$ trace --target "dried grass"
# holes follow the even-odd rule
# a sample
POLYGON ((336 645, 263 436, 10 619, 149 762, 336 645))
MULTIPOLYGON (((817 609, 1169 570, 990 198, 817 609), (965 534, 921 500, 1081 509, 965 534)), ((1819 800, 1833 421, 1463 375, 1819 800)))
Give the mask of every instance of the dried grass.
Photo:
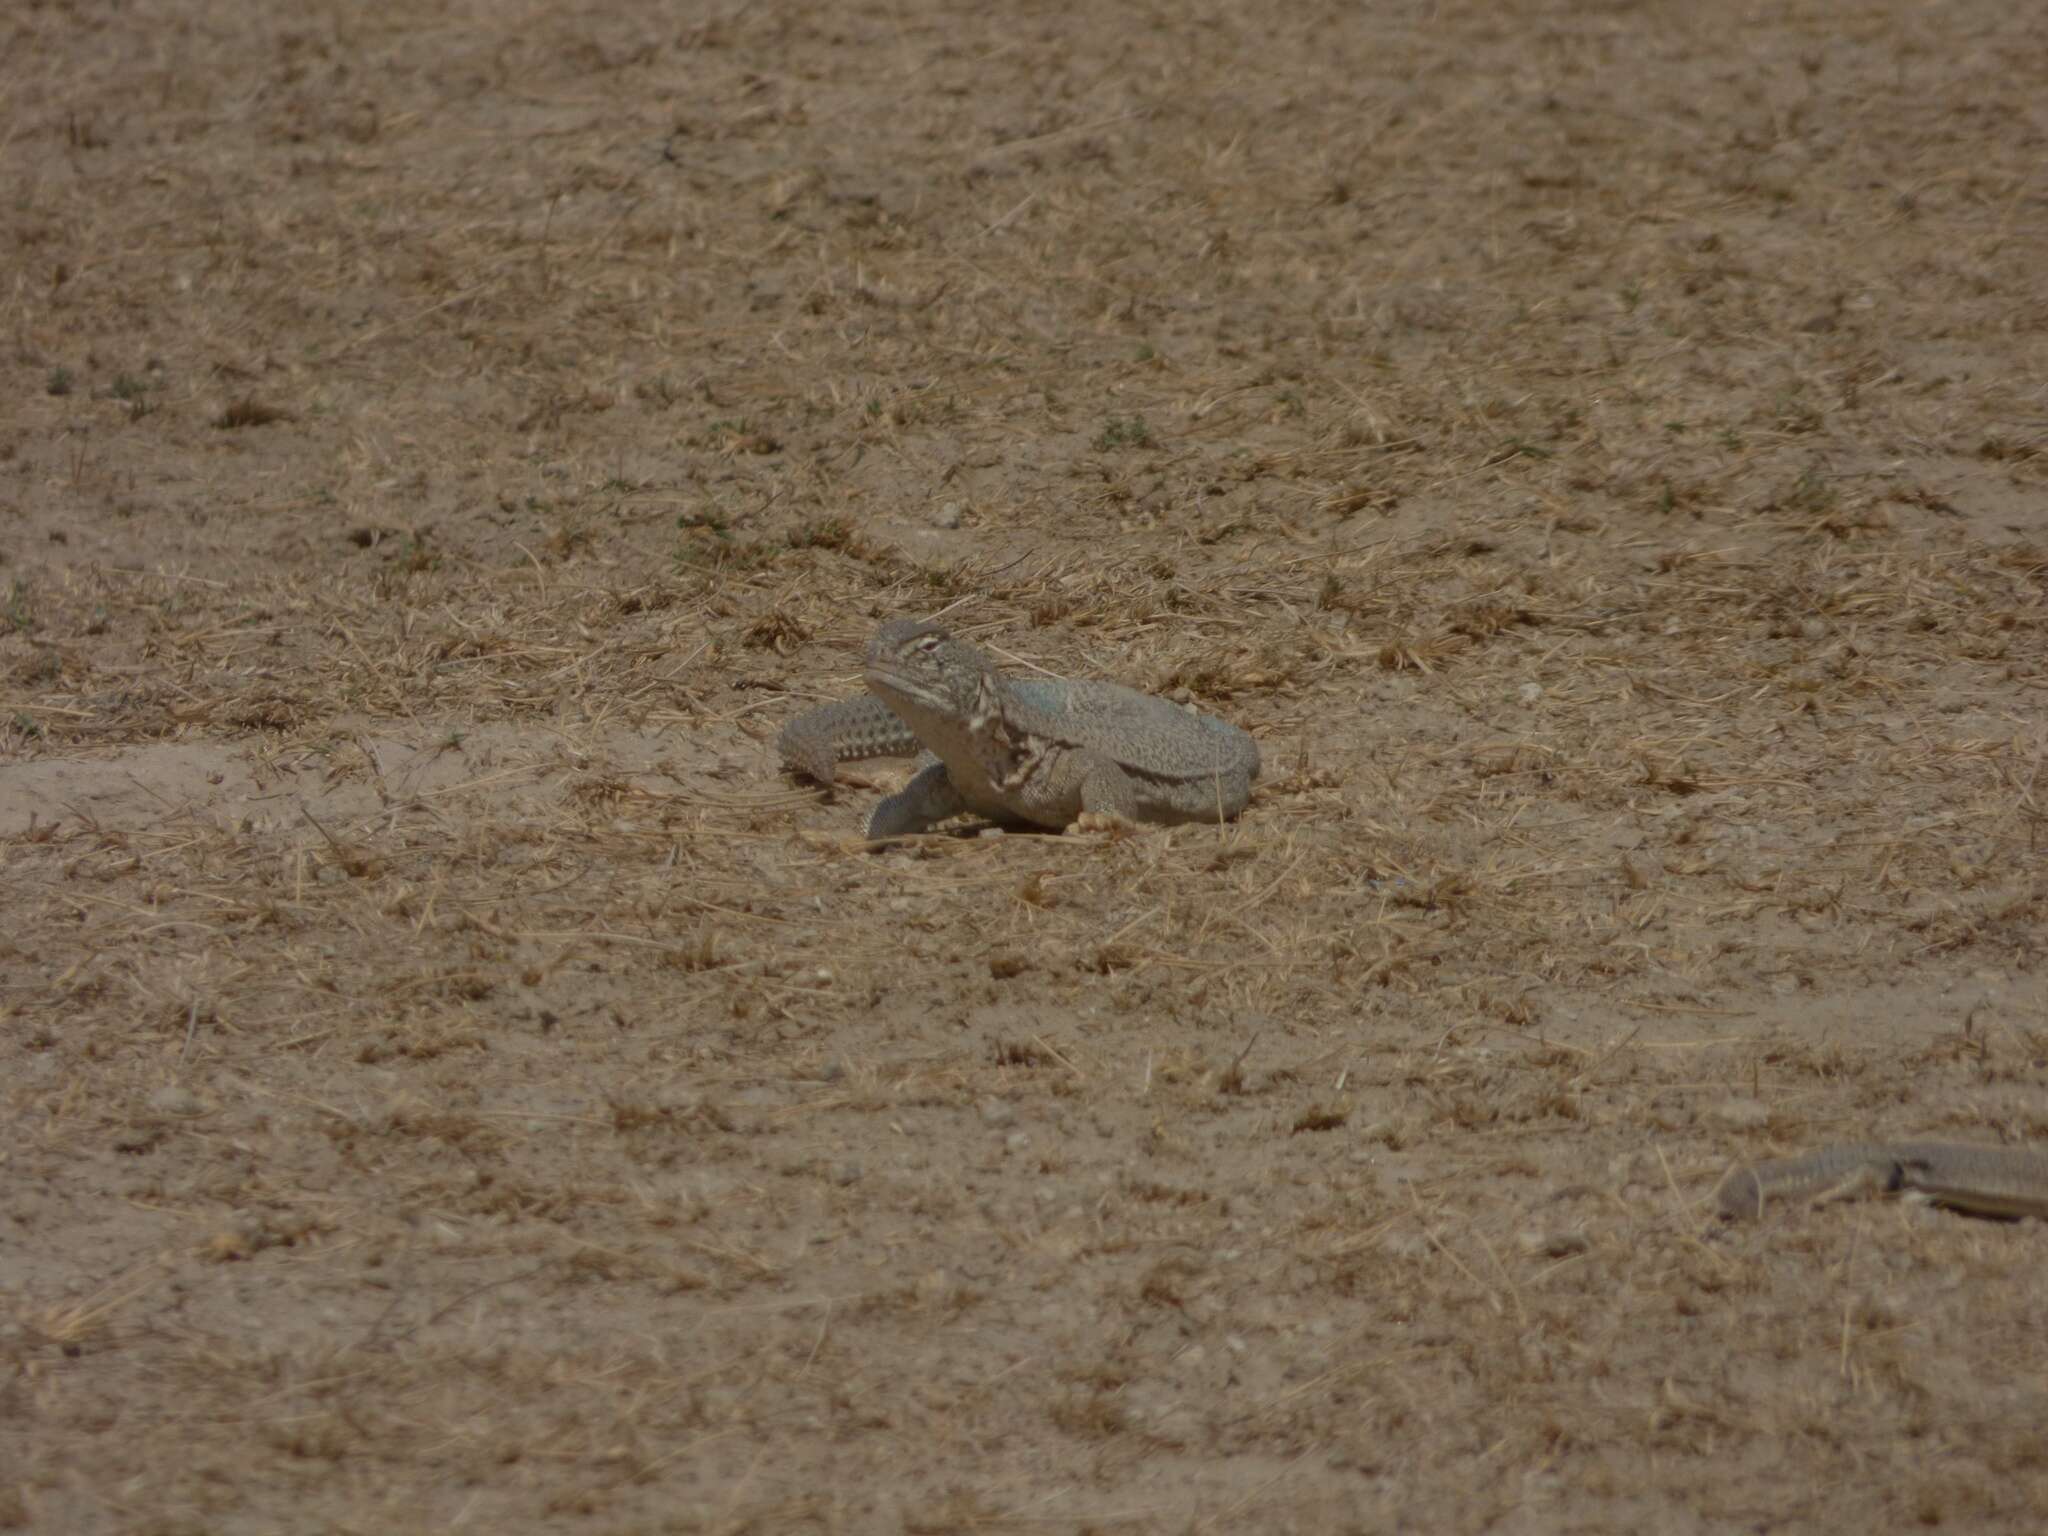
POLYGON ((1746 1525, 2032 1527, 2042 1500, 2037 1233, 1876 1204, 1712 1232, 1700 1202, 1729 1156, 1893 1131, 2040 1139, 2043 1111, 2044 443, 2033 373, 2048 252, 2023 130, 2039 23, 1970 4, 1933 21, 1897 6, 1840 27, 1772 19, 1737 60, 1716 13, 1096 17, 723 13, 414 13, 135 28, 57 6, 0 63, 16 106, 10 431, 0 431, 0 833, 11 897, 0 974, 10 1232, 0 1399, 20 1444, 0 1523, 657 1530, 1746 1525), (876 620, 936 612, 1020 670, 1110 676, 1240 719, 1261 737, 1267 772, 1242 822, 1112 838, 947 836, 875 854, 852 835, 885 766, 818 793, 774 774, 772 733, 797 708, 845 692, 876 620))

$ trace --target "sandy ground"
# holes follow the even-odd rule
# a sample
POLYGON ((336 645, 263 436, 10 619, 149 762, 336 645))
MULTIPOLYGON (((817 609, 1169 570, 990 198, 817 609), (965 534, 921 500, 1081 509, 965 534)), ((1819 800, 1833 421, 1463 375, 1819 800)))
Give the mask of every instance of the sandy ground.
POLYGON ((1331 5, 611 4, 45 4, 0 16, 0 850, 0 1528, 41 1532, 2038 1531, 2048 1499, 2048 1229, 1865 1201, 1718 1225, 1706 1197, 1728 1163, 1852 1137, 2048 1140, 2048 10, 2000 3, 1331 5), (857 690, 859 648, 882 618, 935 613, 1019 667, 1111 678, 1194 702, 1255 732, 1267 769, 1240 823, 1065 837, 958 831, 872 852, 855 832, 900 768, 865 764, 828 795, 778 769, 773 732, 802 707, 857 690))

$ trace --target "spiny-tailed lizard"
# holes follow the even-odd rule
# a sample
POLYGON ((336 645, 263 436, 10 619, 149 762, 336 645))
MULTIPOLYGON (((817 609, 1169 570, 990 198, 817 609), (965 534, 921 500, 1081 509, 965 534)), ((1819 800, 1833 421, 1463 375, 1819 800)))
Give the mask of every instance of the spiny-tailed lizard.
POLYGON ((870 840, 922 831, 969 811, 1001 823, 1089 829, 1124 821, 1168 824, 1232 819, 1244 808, 1261 763, 1256 741, 1238 727, 1126 687, 1102 681, 1006 677, 990 657, 933 623, 899 620, 883 623, 868 646, 863 673, 871 696, 820 706, 794 719, 780 734, 777 747, 786 761, 821 783, 832 783, 837 763, 875 757, 920 755, 909 785, 878 803, 865 829, 870 840))
POLYGON ((1926 1142, 1833 1145, 1799 1157, 1734 1166, 1722 1180, 1714 1195, 1721 1210, 1732 1218, 1757 1218, 1770 1203, 1802 1201, 1813 1204, 1874 1195, 1903 1194, 1971 1214, 2012 1219, 2026 1216, 2048 1218, 2048 1152, 1990 1145, 1926 1142))

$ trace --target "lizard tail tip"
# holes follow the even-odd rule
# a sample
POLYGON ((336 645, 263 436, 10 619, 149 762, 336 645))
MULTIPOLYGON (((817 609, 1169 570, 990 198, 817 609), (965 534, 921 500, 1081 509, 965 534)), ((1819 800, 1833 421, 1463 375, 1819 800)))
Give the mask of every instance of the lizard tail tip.
POLYGON ((1754 1220, 1761 1216, 1764 1203, 1763 1183, 1753 1168, 1742 1164, 1730 1169, 1715 1191, 1715 1202, 1723 1214, 1735 1220, 1754 1220))

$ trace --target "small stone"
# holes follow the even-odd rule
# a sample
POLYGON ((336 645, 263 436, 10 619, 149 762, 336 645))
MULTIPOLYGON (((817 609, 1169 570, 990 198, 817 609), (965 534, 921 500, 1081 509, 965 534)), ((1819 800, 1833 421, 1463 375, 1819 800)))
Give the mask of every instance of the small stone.
POLYGON ((1014 1124, 1016 1117, 1013 1107, 1005 1101, 989 1098, 982 1101, 978 1109, 980 1117, 984 1123, 992 1128, 1006 1127, 1014 1124))
POLYGON ((148 1106, 155 1113, 184 1117, 193 1117, 205 1113, 205 1106, 199 1098, 183 1085, 173 1083, 158 1089, 149 1097, 148 1106))
POLYGON ((1382 1254, 1393 1259, 1412 1260, 1422 1258, 1431 1251, 1425 1239, 1418 1233, 1396 1231, 1389 1231, 1380 1239, 1379 1248, 1382 1254))
POLYGON ((840 1165, 834 1173, 834 1181, 841 1186, 849 1186, 858 1182, 864 1177, 863 1166, 857 1162, 847 1162, 840 1165))
POLYGON ((1637 1152, 1622 1152, 1609 1159, 1606 1168, 1608 1181, 1615 1189, 1623 1189, 1642 1178, 1649 1159, 1637 1152))
POLYGON ((1806 168, 1796 146, 1787 144, 1778 146, 1758 161, 1751 171, 1751 181, 1755 189, 1766 196, 1786 201, 1791 200, 1804 179, 1806 168))
POLYGON ((958 502, 946 502, 940 509, 935 519, 937 526, 944 529, 958 529, 962 524, 962 511, 958 502))
POLYGON ((1005 1146, 1012 1153, 1021 1153, 1027 1150, 1032 1142, 1028 1133, 1021 1131, 1011 1133, 1006 1139, 1005 1146))
POLYGON ((1769 1122, 1769 1109, 1758 1100, 1742 1098, 1728 1101, 1714 1107, 1710 1112, 1711 1118, 1720 1125, 1731 1130, 1748 1131, 1764 1127, 1769 1122))
POLYGON ((1585 1252, 1590 1248, 1589 1239, 1582 1233, 1566 1231, 1543 1231, 1531 1230, 1520 1234, 1517 1241, 1523 1252, 1532 1257, 1561 1258, 1585 1252))

